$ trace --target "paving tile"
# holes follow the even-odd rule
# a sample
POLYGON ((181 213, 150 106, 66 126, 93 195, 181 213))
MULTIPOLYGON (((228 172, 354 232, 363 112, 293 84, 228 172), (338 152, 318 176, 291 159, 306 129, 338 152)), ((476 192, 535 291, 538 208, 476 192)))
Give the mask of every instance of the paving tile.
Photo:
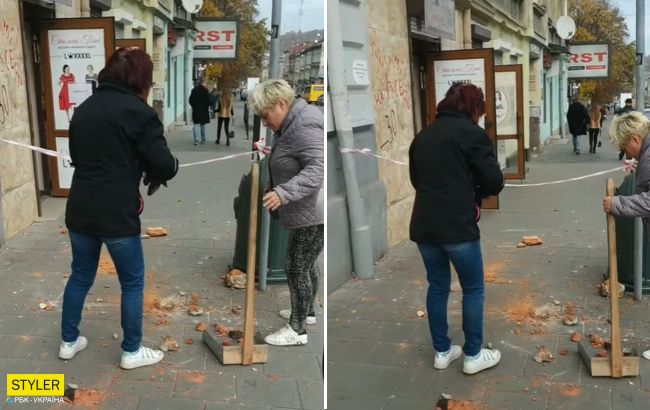
POLYGON ((322 410, 324 407, 324 385, 322 379, 320 380, 298 380, 298 385, 302 409, 317 410, 322 410))
POLYGON ((372 397, 358 394, 358 393, 334 392, 328 396, 328 409, 335 410, 373 410, 382 409, 388 400, 386 397, 372 397))
POLYGON ((219 374, 214 372, 181 370, 178 374, 174 391, 174 398, 193 399, 202 399, 210 401, 217 401, 232 403, 237 402, 238 398, 236 391, 236 376, 229 374, 219 374))
POLYGON ((560 410, 571 409, 612 409, 612 396, 610 388, 602 384, 594 385, 557 383, 552 385, 548 403, 548 408, 560 410))
POLYGON ((265 374, 271 374, 282 377, 295 377, 296 374, 301 374, 301 379, 316 380, 322 381, 322 375, 318 360, 319 355, 287 352, 274 352, 272 359, 267 362, 264 366, 265 374))
POLYGON ((198 400, 180 399, 172 398, 160 399, 142 398, 138 407, 138 410, 176 410, 180 409, 189 410, 204 410, 204 400, 198 400))
POLYGON ((162 382, 150 380, 146 381, 136 380, 126 380, 119 378, 115 379, 110 388, 110 392, 134 396, 138 396, 142 398, 150 398, 154 399, 167 398, 171 398, 174 390, 174 382, 162 382))
POLYGON ((268 405, 279 407, 300 408, 301 405, 297 382, 295 379, 281 378, 271 378, 260 375, 251 375, 237 378, 237 400, 245 403, 249 405, 261 406, 268 405))

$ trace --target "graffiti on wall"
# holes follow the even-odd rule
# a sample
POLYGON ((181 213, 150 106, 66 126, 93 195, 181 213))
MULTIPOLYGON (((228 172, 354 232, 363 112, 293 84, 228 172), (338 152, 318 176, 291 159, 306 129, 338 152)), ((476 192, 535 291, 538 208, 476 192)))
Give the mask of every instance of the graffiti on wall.
POLYGON ((18 109, 19 105, 17 98, 21 95, 25 96, 24 92, 25 84, 25 75, 22 49, 21 32, 17 7, 11 3, 3 2, 0 6, 0 130, 26 122, 26 113, 18 109))
POLYGON ((378 133, 379 139, 378 144, 381 149, 388 149, 404 132, 404 126, 400 119, 406 112, 410 113, 412 109, 410 82, 410 62, 402 56, 403 52, 392 51, 381 45, 376 41, 371 41, 371 55, 374 70, 373 101, 378 120, 378 129, 385 131, 378 133))

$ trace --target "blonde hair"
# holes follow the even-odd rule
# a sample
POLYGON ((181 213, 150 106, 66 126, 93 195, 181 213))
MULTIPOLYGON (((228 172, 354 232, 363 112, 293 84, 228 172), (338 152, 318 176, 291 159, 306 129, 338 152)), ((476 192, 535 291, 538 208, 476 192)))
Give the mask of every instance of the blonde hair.
POLYGON ((271 79, 258 84, 253 90, 250 96, 252 108, 255 113, 259 114, 266 109, 270 109, 280 101, 285 101, 290 108, 293 104, 295 99, 293 90, 285 80, 271 79))
POLYGON ((626 144, 635 136, 639 137, 642 142, 650 131, 650 120, 641 113, 634 111, 629 112, 613 118, 609 131, 609 137, 612 143, 620 147, 626 144))

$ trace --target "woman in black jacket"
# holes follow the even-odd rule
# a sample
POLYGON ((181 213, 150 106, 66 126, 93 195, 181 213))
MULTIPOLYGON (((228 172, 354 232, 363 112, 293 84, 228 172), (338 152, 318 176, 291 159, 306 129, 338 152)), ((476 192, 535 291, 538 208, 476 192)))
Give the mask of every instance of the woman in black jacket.
POLYGON ((140 234, 141 228, 139 216, 143 209, 143 201, 139 191, 140 180, 145 172, 145 181, 157 185, 173 178, 178 171, 178 161, 171 155, 163 134, 163 127, 155 111, 145 102, 152 84, 153 63, 143 50, 119 48, 110 58, 98 78, 99 84, 98 91, 76 109, 69 128, 69 143, 71 159, 75 169, 66 210, 66 224, 69 230, 72 252, 72 271, 64 292, 62 319, 62 341, 58 357, 69 360, 87 346, 87 339, 79 334, 78 326, 80 322, 85 298, 95 279, 101 247, 105 244, 115 264, 122 291, 121 304, 121 323, 124 334, 121 368, 131 369, 159 362, 164 356, 162 352, 141 346, 144 278, 144 261, 140 234))
POLYGON ((499 193, 504 185, 504 177, 494 156, 487 133, 476 123, 485 114, 485 103, 482 90, 475 85, 458 83, 451 86, 444 99, 438 104, 435 122, 416 136, 410 148, 410 179, 416 192, 410 228, 410 238, 416 243, 424 261, 428 282, 427 306, 430 331, 436 353, 434 361, 434 368, 443 369, 462 354, 460 346, 452 344, 448 336, 447 307, 451 276, 449 262, 454 264, 463 292, 463 329, 465 336, 465 343, 462 350, 465 355, 463 372, 473 374, 497 364, 500 359, 500 351, 491 349, 482 349, 484 288, 482 259, 478 224, 480 203, 482 198, 499 193))

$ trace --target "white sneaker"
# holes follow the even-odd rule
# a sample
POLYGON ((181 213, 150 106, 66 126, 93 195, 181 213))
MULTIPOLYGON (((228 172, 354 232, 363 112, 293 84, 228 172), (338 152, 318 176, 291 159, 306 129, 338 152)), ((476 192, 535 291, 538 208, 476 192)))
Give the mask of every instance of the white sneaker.
POLYGON ((84 336, 79 336, 75 342, 61 342, 59 353, 59 358, 66 360, 72 359, 77 353, 87 347, 87 340, 84 336))
POLYGON ((286 326, 282 328, 278 331, 270 335, 265 337, 265 341, 267 344, 280 346, 301 345, 307 344, 308 340, 308 337, 306 333, 301 335, 297 334, 291 327, 288 323, 286 326))
POLYGON ((461 356, 462 350, 460 346, 456 345, 452 345, 448 351, 439 353, 440 352, 436 352, 434 360, 434 368, 439 369, 446 369, 451 362, 455 360, 461 356))
POLYGON ((478 355, 472 357, 466 356, 464 360, 463 372, 467 374, 474 374, 486 369, 494 366, 499 363, 501 358, 501 354, 499 350, 493 349, 488 349, 482 348, 478 355))
MULTIPOLYGON (((286 319, 290 319, 291 314, 291 310, 289 309, 287 310, 282 310, 279 312, 279 316, 286 319)), ((307 316, 306 321, 305 323, 311 325, 316 324, 316 317, 314 316, 307 316)))
POLYGON ((647 350, 643 352, 642 355, 645 359, 650 360, 650 350, 647 350))
POLYGON ((139 350, 135 352, 123 352, 120 365, 124 369, 132 369, 159 363, 164 357, 164 353, 161 351, 142 346, 140 346, 139 350))

